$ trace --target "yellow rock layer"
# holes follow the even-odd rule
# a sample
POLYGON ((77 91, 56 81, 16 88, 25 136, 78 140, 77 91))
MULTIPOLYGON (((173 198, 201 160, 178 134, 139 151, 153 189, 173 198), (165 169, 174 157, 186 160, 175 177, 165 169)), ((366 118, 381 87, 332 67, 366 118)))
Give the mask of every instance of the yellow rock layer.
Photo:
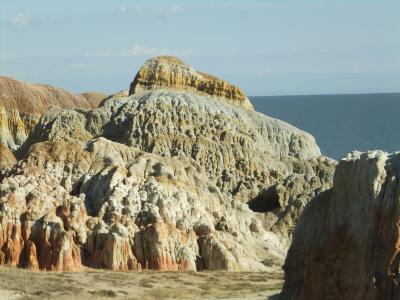
POLYGON ((205 73, 199 72, 195 70, 177 58, 169 56, 160 56, 148 60, 139 71, 136 75, 130 87, 129 95, 143 91, 160 88, 176 89, 190 93, 213 96, 234 105, 253 110, 253 107, 246 95, 237 87, 218 78, 205 73))

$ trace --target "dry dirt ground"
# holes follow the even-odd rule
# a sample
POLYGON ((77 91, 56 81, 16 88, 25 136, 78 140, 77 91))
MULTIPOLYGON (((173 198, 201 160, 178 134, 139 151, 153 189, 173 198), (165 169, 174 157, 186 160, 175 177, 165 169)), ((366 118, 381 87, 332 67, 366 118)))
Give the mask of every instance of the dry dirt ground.
POLYGON ((231 272, 156 272, 152 271, 134 272, 117 272, 90 269, 80 272, 55 273, 51 272, 33 272, 26 270, 7 267, 0 267, 0 299, 55 299, 59 300, 70 299, 138 299, 142 300, 163 299, 276 299, 283 282, 283 275, 281 271, 265 273, 231 272))

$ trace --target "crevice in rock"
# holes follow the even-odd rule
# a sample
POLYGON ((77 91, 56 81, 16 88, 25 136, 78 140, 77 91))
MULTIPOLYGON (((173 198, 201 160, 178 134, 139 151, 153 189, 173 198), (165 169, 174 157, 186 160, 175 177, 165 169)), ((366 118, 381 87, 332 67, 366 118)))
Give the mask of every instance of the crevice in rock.
POLYGON ((199 252, 198 256, 197 254, 196 257, 196 270, 197 272, 202 271, 205 269, 205 264, 202 255, 202 238, 198 236, 197 241, 199 252))

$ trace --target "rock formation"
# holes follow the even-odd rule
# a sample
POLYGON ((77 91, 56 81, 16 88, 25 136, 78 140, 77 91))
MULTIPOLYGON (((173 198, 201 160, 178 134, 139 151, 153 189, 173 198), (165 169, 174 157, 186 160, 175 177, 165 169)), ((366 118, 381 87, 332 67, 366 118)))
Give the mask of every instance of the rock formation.
POLYGON ((268 266, 281 264, 285 256, 292 229, 306 203, 312 197, 331 187, 334 161, 322 156, 312 136, 284 122, 267 117, 251 110, 235 96, 226 93, 231 87, 227 84, 216 85, 205 93, 192 91, 193 87, 182 84, 201 79, 209 86, 209 79, 202 79, 191 68, 175 59, 158 58, 146 62, 131 86, 131 95, 118 93, 103 100, 98 108, 90 110, 51 107, 43 116, 20 148, 21 161, 8 163, 0 184, 0 250, 1 263, 50 270, 71 270, 86 266, 123 270, 155 269, 160 270, 267 270, 268 266), (180 75, 166 85, 156 82, 143 88, 141 78, 168 76, 164 68, 171 60, 174 64, 171 73, 180 75))
POLYGON ((16 159, 13 154, 5 145, 0 143, 0 173, 5 171, 5 170, 9 169, 17 162, 16 159))
POLYGON ((97 107, 98 103, 102 100, 101 94, 95 93, 87 93, 80 95, 75 95, 54 87, 47 85, 33 84, 21 82, 7 77, 0 77, 0 143, 7 145, 10 149, 15 150, 22 144, 33 129, 42 114, 51 106, 57 106, 63 108, 71 108, 76 107, 88 109, 97 107))
POLYGON ((335 172, 333 188, 322 193, 311 201, 304 211, 295 230, 293 241, 284 266, 285 274, 285 283, 281 299, 389 299, 400 299, 400 293, 400 200, 399 188, 400 168, 400 157, 398 153, 390 154, 379 151, 365 153, 353 152, 339 162, 335 172))
POLYGON ((239 88, 211 75, 196 71, 182 61, 175 57, 169 56, 160 56, 148 60, 138 72, 130 86, 129 95, 143 91, 161 88, 172 88, 189 93, 199 94, 203 96, 210 95, 216 98, 220 98, 231 104, 253 110, 253 107, 249 100, 246 96, 239 88))
POLYGON ((83 264, 120 270, 147 268, 163 270, 194 270, 198 269, 261 270, 265 267, 260 263, 267 257, 282 259, 285 253, 277 238, 271 233, 264 230, 252 211, 245 204, 226 198, 210 181, 201 168, 188 158, 164 158, 100 138, 91 140, 84 144, 63 141, 38 143, 34 145, 27 159, 19 162, 0 185, 2 193, 0 211, 4 239, 0 241, 5 263, 13 265, 26 266, 24 249, 28 241, 33 242, 37 256, 38 268, 49 270, 69 270, 78 268, 83 264), (21 231, 12 228, 21 228, 32 233, 23 235, 21 231), (225 227, 217 224, 221 222, 227 223, 225 227), (262 247, 268 247, 268 252, 262 247))
MULTIPOLYGON (((81 96, 85 98, 90 104, 91 107, 89 108, 96 108, 102 100, 106 98, 108 95, 96 92, 86 92, 84 93, 80 93, 79 96, 81 96)), ((75 107, 82 107, 79 105, 75 107)))

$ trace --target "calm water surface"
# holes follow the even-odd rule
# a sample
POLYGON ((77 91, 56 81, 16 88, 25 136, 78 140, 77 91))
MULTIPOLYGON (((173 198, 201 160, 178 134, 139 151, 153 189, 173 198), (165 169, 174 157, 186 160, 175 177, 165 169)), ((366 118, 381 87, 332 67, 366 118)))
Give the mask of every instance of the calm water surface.
POLYGON ((326 95, 308 96, 284 96, 250 97, 255 109, 269 116, 283 120, 312 134, 320 147, 323 154, 333 158, 338 159, 353 150, 384 150, 389 152, 400 151, 400 93, 395 94, 326 95))

